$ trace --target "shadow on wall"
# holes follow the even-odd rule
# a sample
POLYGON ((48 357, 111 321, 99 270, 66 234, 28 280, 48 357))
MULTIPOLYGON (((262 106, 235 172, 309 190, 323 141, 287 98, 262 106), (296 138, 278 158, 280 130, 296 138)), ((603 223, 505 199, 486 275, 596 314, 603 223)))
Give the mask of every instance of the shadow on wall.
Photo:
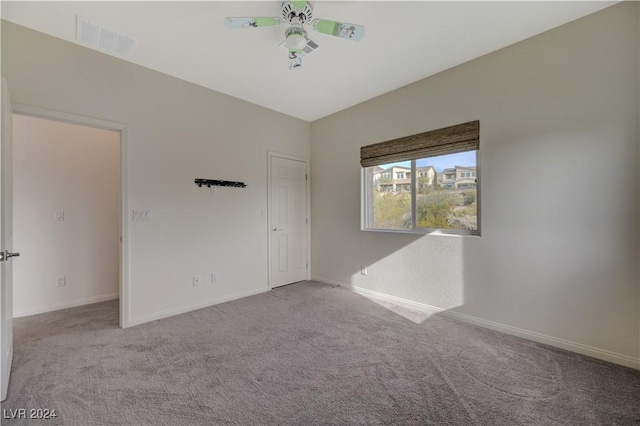
POLYGON ((422 322, 432 314, 464 305, 465 277, 464 245, 467 237, 434 234, 428 235, 362 231, 358 242, 353 242, 349 252, 354 253, 351 258, 360 262, 347 262, 352 269, 344 270, 334 283, 347 287, 365 297, 417 323, 422 322), (402 308, 421 311, 425 313, 417 316, 410 311, 402 308))

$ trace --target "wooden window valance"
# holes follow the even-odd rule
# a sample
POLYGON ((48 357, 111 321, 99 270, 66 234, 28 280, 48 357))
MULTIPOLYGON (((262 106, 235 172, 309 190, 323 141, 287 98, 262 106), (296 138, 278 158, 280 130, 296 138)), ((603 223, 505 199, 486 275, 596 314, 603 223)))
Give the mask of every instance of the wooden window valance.
POLYGON ((470 122, 387 141, 361 147, 361 167, 369 167, 384 164, 456 153, 479 149, 479 121, 470 122))

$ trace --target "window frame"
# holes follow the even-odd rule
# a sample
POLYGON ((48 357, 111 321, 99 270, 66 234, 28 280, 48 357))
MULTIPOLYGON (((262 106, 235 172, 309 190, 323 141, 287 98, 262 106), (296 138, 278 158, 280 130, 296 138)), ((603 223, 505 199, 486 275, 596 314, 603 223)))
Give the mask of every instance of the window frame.
POLYGON ((417 205, 416 201, 417 197, 416 162, 421 159, 404 160, 411 162, 411 212, 412 216, 411 221, 412 226, 411 229, 393 229, 368 227, 373 203, 368 203, 373 194, 373 167, 361 167, 361 183, 360 187, 361 201, 361 231, 403 234, 440 235, 467 237, 481 237, 482 222, 481 193, 481 173, 480 166, 481 162, 480 158, 481 156, 480 149, 475 150, 469 150, 463 152, 475 151, 476 155, 476 174, 475 178, 476 184, 477 230, 457 229, 425 228, 417 228, 416 223, 417 217, 416 213, 417 205), (369 171, 371 174, 371 179, 366 178, 369 171))

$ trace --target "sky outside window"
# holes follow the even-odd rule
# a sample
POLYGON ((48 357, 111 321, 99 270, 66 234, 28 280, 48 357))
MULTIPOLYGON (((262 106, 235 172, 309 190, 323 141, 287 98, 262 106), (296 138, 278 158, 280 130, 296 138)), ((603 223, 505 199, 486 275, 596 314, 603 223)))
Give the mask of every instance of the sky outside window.
MULTIPOLYGON (((476 150, 446 155, 416 160, 416 167, 433 166, 437 172, 441 172, 446 168, 452 168, 456 166, 476 166, 476 150)), ((404 161, 406 162, 392 163, 379 166, 385 169, 393 166, 397 166, 409 168, 411 167, 411 161, 404 161)))

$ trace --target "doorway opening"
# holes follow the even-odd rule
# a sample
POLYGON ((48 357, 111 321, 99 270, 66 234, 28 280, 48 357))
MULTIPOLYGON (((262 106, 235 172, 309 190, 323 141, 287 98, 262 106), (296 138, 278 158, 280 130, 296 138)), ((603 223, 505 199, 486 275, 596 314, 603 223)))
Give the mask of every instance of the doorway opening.
POLYGON ((23 246, 20 265, 14 266, 13 299, 14 318, 115 299, 119 299, 119 327, 128 327, 127 269, 126 172, 126 125, 14 104, 13 129, 14 163, 14 244, 23 246))

